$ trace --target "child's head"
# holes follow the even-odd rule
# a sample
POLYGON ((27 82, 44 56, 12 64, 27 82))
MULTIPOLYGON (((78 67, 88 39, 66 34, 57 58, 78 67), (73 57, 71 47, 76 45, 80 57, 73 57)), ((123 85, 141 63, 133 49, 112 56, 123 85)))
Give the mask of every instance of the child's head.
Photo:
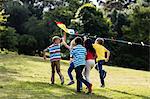
POLYGON ((85 48, 89 51, 95 53, 95 49, 93 48, 93 44, 92 39, 88 39, 83 43, 85 44, 85 48))
POLYGON ((95 41, 95 43, 102 45, 104 45, 104 39, 102 38, 97 38, 95 41))
POLYGON ((92 46, 93 42, 92 44, 92 40, 88 38, 89 39, 86 39, 84 43, 85 47, 86 48, 90 48, 88 47, 92 46))
POLYGON ((59 44, 61 42, 61 38, 58 36, 54 36, 52 39, 53 43, 59 44))
POLYGON ((81 37, 76 37, 75 40, 76 45, 81 44, 79 45, 83 45, 83 41, 81 37))

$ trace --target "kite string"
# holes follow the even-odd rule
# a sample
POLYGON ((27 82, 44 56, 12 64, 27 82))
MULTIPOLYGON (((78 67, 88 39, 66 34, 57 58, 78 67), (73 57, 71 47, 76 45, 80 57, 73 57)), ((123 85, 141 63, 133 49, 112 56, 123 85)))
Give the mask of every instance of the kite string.
MULTIPOLYGON (((109 41, 117 42, 126 44, 131 45, 136 45, 141 46, 150 47, 150 45, 146 44, 142 43, 144 42, 139 43, 127 41, 122 40, 118 40, 111 38, 103 38, 104 40, 109 41)), ((93 36, 86 35, 80 34, 76 35, 77 36, 86 36, 90 38, 98 38, 97 35, 93 36)), ((100 38, 101 38, 101 37, 100 36, 100 38)))

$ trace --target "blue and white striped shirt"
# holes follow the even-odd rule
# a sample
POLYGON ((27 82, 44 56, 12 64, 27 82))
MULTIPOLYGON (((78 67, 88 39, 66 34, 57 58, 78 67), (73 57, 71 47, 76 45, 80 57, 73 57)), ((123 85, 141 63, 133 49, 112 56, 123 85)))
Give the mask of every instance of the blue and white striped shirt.
POLYGON ((73 48, 70 54, 70 57, 73 57, 73 62, 76 69, 77 66, 84 65, 86 64, 86 59, 85 61, 86 57, 86 50, 82 45, 78 45, 74 47, 73 48))
POLYGON ((60 46, 60 44, 53 44, 49 46, 46 50, 48 50, 50 54, 50 61, 52 62, 53 61, 57 61, 61 59, 60 46))

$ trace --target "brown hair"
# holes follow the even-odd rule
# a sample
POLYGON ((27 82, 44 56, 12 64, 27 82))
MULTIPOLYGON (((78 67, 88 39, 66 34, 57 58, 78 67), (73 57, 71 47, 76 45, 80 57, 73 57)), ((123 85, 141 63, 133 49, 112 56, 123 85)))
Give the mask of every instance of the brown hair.
POLYGON ((101 45, 104 45, 104 39, 102 38, 97 38, 97 43, 101 45))

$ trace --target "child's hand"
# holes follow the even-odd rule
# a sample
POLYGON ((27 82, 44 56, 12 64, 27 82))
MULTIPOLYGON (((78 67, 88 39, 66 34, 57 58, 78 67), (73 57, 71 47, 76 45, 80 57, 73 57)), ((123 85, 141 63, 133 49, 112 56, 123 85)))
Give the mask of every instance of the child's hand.
POLYGON ((43 56, 44 60, 48 59, 46 57, 46 56, 43 56))
POLYGON ((109 58, 107 58, 106 57, 105 62, 108 62, 109 60, 109 58))
POLYGON ((73 60, 73 58, 70 58, 70 64, 73 60))

